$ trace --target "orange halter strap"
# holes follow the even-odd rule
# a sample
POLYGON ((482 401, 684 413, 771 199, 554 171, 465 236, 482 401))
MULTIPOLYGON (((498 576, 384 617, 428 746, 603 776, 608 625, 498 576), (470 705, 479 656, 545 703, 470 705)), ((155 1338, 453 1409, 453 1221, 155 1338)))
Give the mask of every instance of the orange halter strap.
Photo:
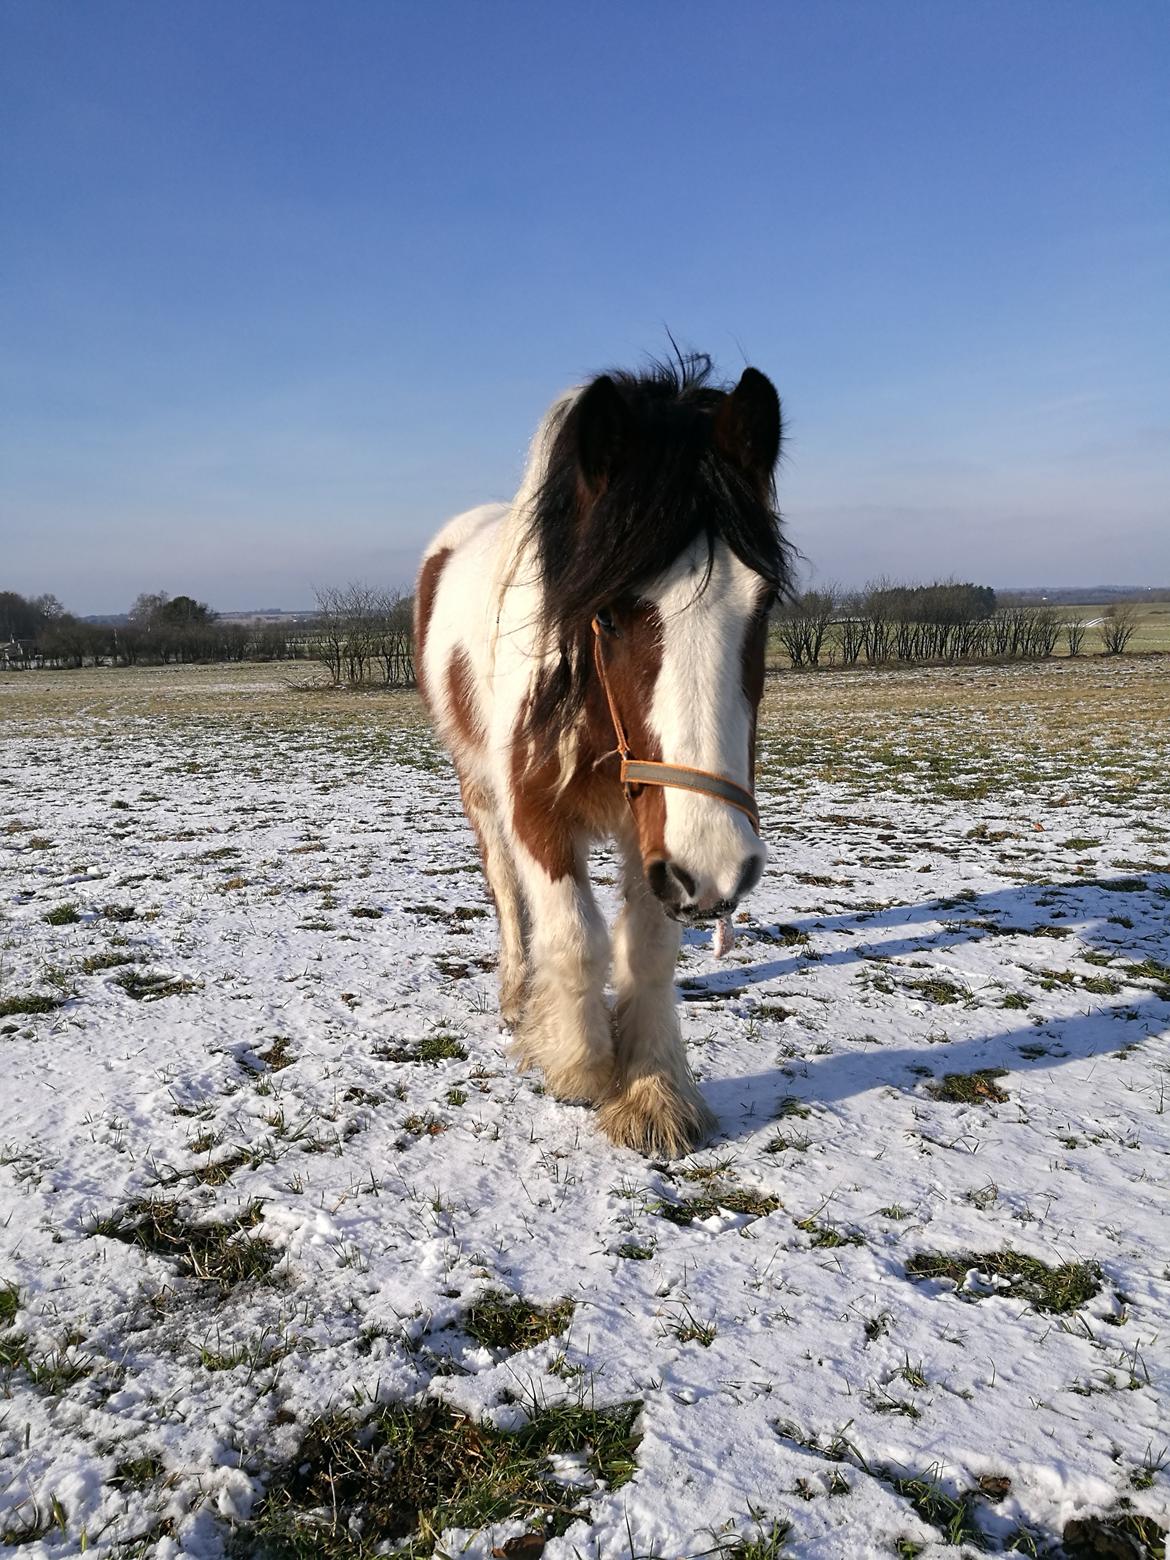
POLYGON ((759 813, 753 794, 721 774, 686 766, 632 758, 625 731, 607 675, 602 639, 603 628, 595 615, 592 621, 595 665, 605 695, 621 761, 620 778, 627 800, 632 800, 637 788, 646 785, 683 789, 709 795, 742 812, 749 820, 755 832, 759 835, 759 813))

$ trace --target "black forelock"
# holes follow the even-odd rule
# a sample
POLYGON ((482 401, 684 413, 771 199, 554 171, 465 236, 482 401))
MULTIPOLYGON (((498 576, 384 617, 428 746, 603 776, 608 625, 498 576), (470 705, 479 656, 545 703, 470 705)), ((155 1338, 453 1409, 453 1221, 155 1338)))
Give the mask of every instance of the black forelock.
POLYGON ((637 592, 668 571, 677 558, 700 537, 707 540, 709 574, 715 541, 719 538, 749 568, 782 594, 789 586, 789 547, 782 536, 772 473, 751 476, 719 453, 713 440, 715 417, 732 386, 712 383, 712 361, 705 354, 678 354, 674 361, 651 361, 642 372, 613 371, 607 376, 625 405, 632 436, 600 493, 584 491, 579 460, 579 410, 590 386, 569 406, 554 437, 545 475, 528 520, 528 539, 535 553, 542 592, 541 629, 561 650, 561 666, 539 717, 547 722, 558 713, 562 724, 576 713, 584 696, 588 659, 584 654, 593 614, 607 604, 637 592))

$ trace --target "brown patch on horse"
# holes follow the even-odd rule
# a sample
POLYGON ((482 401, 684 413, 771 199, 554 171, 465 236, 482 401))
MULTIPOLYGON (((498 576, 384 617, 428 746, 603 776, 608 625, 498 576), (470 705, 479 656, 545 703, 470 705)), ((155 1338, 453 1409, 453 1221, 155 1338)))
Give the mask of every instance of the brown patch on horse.
POLYGON ((518 840, 554 881, 573 872, 575 865, 574 840, 575 811, 583 798, 575 778, 563 791, 559 789, 560 774, 556 754, 537 756, 523 734, 523 711, 513 739, 511 763, 512 821, 518 840))
POLYGON ((415 671, 420 694, 427 701, 424 664, 426 641, 438 586, 443 569, 451 555, 452 549, 447 546, 431 554, 422 565, 416 591, 415 618, 415 671))
MULTIPOLYGON (((663 624, 658 608, 651 603, 639 600, 629 607, 615 610, 616 637, 603 642, 607 679, 633 757, 654 762, 662 761, 661 743, 650 727, 650 714, 662 660, 663 624)), ((662 786, 637 786, 629 804, 637 831, 639 847, 644 861, 665 857, 666 799, 662 786)), ((605 694, 598 681, 586 700, 587 727, 600 755, 612 750, 617 741, 605 694)), ((616 780, 621 770, 616 756, 605 766, 616 780)))
POLYGON ((485 738, 485 728, 476 700, 472 662, 466 650, 460 646, 453 651, 446 673, 446 684, 448 711, 462 742, 469 747, 479 747, 485 738))
MULTIPOLYGON (((581 830, 599 835, 621 828, 624 813, 631 811, 644 861, 665 856, 666 801, 662 787, 639 787, 628 805, 622 789, 616 734, 604 690, 592 662, 586 697, 576 736, 572 773, 566 780, 559 751, 528 740, 529 709, 541 696, 540 679, 518 715, 512 749, 513 824, 522 843, 554 879, 575 870, 574 838, 581 830)), ((633 756, 661 762, 661 744, 650 728, 649 717, 662 660, 662 621, 654 605, 640 601, 613 609, 615 633, 607 636, 602 648, 610 689, 633 756)), ((593 654, 592 635, 586 653, 593 654)))

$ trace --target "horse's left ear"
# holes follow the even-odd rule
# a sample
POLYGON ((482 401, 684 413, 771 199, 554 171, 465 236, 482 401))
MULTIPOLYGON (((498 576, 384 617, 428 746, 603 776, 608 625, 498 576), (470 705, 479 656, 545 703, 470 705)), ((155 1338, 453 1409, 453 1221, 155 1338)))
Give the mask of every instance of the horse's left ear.
POLYGON ((749 366, 744 371, 739 382, 720 407, 714 419, 713 442, 719 453, 742 470, 767 482, 771 477, 781 448, 782 426, 780 401, 775 387, 765 375, 749 366))
POLYGON ((581 395, 576 408, 578 465, 586 485, 595 496, 603 491, 628 455, 633 441, 633 417, 618 387, 609 375, 600 375, 581 395))

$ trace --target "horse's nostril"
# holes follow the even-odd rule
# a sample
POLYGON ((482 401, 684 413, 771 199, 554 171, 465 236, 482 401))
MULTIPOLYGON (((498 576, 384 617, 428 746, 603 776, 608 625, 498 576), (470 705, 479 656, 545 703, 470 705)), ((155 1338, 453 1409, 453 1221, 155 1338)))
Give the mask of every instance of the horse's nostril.
POLYGON ((747 862, 741 872, 733 897, 735 901, 739 901, 758 884, 762 875, 765 860, 762 856, 752 856, 747 862))
POLYGON ((684 895, 689 898, 694 898, 696 894, 696 882, 693 876, 683 868, 671 862, 669 870, 683 891, 684 895))
POLYGON ((667 903, 671 898, 671 880, 667 862, 660 859, 652 862, 647 866, 646 871, 647 880, 652 892, 660 900, 667 903))
POLYGON ((651 890, 663 904, 673 909, 678 909, 695 897, 696 883, 692 875, 675 863, 660 859, 652 862, 646 867, 646 877, 651 890))

